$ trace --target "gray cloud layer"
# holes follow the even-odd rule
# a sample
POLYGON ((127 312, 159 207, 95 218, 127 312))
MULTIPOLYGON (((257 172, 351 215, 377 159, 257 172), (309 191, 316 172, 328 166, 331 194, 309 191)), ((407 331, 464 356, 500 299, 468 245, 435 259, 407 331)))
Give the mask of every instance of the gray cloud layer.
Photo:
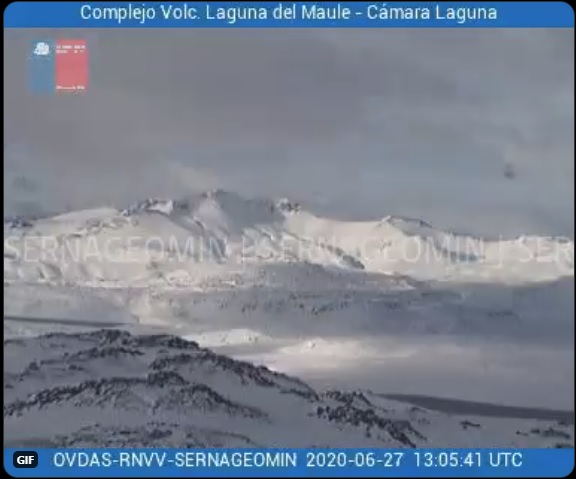
POLYGON ((5 31, 5 214, 26 208, 62 209, 125 203, 149 195, 180 196, 188 191, 219 186, 253 195, 287 195, 310 203, 312 207, 334 216, 377 217, 391 213, 421 216, 442 226, 490 234, 539 233, 573 235, 574 163, 574 31, 522 30, 230 30, 5 31), (91 50, 91 88, 84 97, 34 97, 26 90, 26 55, 32 38, 87 37, 91 50), (513 162, 519 175, 513 182, 502 178, 503 164, 513 162))

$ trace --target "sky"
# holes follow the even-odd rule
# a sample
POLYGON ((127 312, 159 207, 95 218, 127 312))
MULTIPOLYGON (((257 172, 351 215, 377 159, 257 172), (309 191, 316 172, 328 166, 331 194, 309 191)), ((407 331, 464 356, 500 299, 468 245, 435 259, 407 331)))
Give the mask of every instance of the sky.
POLYGON ((5 31, 4 70, 4 186, 5 214, 42 214, 100 206, 123 206, 150 196, 177 198, 205 189, 222 188, 250 196, 288 197, 323 215, 351 219, 373 219, 393 214, 419 217, 442 228, 484 235, 574 235, 574 30, 467 29, 321 30, 172 30, 5 31), (86 38, 91 52, 90 90, 82 96, 39 97, 27 92, 26 59, 32 40, 56 38, 86 38), (517 175, 512 181, 502 175, 505 163, 513 164, 517 175))

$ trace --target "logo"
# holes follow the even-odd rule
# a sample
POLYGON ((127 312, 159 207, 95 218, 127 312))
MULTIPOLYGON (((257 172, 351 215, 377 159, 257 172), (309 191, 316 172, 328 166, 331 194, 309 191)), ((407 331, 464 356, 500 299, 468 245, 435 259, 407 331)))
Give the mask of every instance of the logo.
POLYGON ((36 39, 30 44, 27 56, 28 64, 28 78, 29 88, 31 92, 39 94, 70 93, 85 93, 89 83, 89 49, 85 39, 63 38, 65 39, 36 39))
POLYGON ((33 451, 16 451, 13 455, 13 466, 16 468, 36 468, 38 465, 38 453, 33 451))
POLYGON ((50 54, 50 47, 48 43, 44 42, 38 42, 35 47, 33 53, 34 55, 39 56, 46 56, 50 54))

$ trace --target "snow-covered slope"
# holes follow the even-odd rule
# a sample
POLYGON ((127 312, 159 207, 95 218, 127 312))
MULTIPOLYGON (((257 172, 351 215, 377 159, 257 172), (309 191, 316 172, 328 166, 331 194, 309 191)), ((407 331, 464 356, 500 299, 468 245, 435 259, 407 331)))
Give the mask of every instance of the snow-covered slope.
POLYGON ((41 337, 4 341, 4 443, 9 446, 77 446, 139 447, 162 446, 185 447, 283 446, 302 447, 325 446, 355 447, 370 446, 399 447, 438 446, 479 447, 483 446, 554 447, 573 447, 573 425, 525 420, 454 417, 386 400, 369 392, 317 391, 298 379, 218 355, 191 342, 168 335, 136 336, 120 331, 100 330, 81 334, 52 334, 41 337))
POLYGON ((56 331, 80 331, 103 327, 120 327, 135 332, 159 331, 191 338, 235 357, 270 365, 311 380, 310 373, 324 381, 369 388, 376 383, 378 391, 441 394, 448 388, 457 397, 524 405, 566 408, 573 403, 574 293, 573 242, 562 238, 527 237, 500 241, 467 237, 443 232, 419 220, 391 217, 369 222, 349 222, 319 217, 289 200, 245 199, 233 193, 217 190, 176 201, 151 199, 122 210, 103 208, 38 219, 16 219, 4 222, 4 333, 11 338, 56 331), (466 386, 472 376, 476 388, 466 386), (470 345, 455 342, 478 341, 470 345))
POLYGON ((419 220, 391 217, 369 222, 348 222, 321 218, 286 200, 245 199, 232 193, 218 190, 180 200, 147 200, 122 211, 107 208, 72 213, 23 224, 5 223, 4 280, 53 281, 107 286, 131 284, 144 286, 168 284, 191 287, 204 278, 216 275, 219 279, 252 265, 260 266, 281 263, 305 263, 352 271, 406 275, 416 279, 476 282, 483 281, 529 282, 553 280, 566 276, 573 276, 573 241, 561 238, 524 237, 512 240, 485 240, 442 232, 419 220))

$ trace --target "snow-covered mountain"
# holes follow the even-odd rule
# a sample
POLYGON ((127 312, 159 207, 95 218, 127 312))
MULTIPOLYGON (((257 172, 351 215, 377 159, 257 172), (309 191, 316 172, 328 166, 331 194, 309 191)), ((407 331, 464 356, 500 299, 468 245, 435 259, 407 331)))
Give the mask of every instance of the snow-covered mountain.
POLYGON ((123 210, 108 208, 71 213, 45 219, 5 223, 4 266, 5 314, 30 316, 77 317, 80 310, 97 317, 111 318, 116 310, 124 322, 129 315, 145 323, 165 321, 174 325, 190 323, 193 318, 214 318, 245 323, 237 326, 288 323, 293 330, 300 319, 321 335, 329 323, 341 333, 364 331, 462 333, 491 330, 498 334, 546 336, 558 331, 571 297, 564 294, 573 284, 573 242, 560 238, 525 237, 506 241, 492 241, 440 232, 422 221, 391 217, 371 222, 346 222, 317 217, 289 200, 244 199, 233 193, 218 190, 181 200, 147 200, 123 210), (547 307, 548 324, 543 325, 540 314, 547 307), (537 303, 532 292, 539 290, 537 303), (30 293, 33 286, 41 294, 30 293))
POLYGON ((324 382, 367 387, 380 391, 425 394, 452 394, 467 399, 566 408, 573 397, 573 367, 565 359, 573 356, 574 318, 573 241, 562 238, 526 237, 506 240, 474 238, 441 231, 423 221, 389 216, 374 221, 352 222, 319 217, 292 200, 246 199, 231 192, 216 190, 178 200, 148 199, 125 209, 100 208, 35 219, 14 218, 4 223, 4 330, 6 337, 20 337, 50 332, 115 327, 138 333, 162 332, 190 338, 221 352, 308 378, 313 374, 324 382), (536 382, 535 371, 543 372, 536 382))
POLYGON ((131 335, 127 332, 102 330, 81 334, 50 334, 42 337, 4 341, 4 446, 103 447, 390 447, 461 447, 573 447, 573 426, 558 422, 450 416, 387 400, 369 391, 337 391, 319 392, 300 380, 218 354, 177 337, 162 335, 131 335))
POLYGON ((76 212, 25 223, 5 222, 5 281, 62 281, 75 284, 98 284, 102 286, 158 286, 164 284, 193 287, 214 274, 221 280, 248 267, 292 263, 304 264, 307 271, 314 265, 346 271, 409 276, 415 279, 461 282, 528 282, 552 280, 573 275, 573 241, 561 238, 523 237, 512 240, 485 240, 439 231, 423 221, 389 216, 377 221, 351 222, 322 218, 302 209, 300 205, 286 200, 245 199, 233 193, 218 190, 180 200, 147 200, 124 210, 108 208, 76 212))

